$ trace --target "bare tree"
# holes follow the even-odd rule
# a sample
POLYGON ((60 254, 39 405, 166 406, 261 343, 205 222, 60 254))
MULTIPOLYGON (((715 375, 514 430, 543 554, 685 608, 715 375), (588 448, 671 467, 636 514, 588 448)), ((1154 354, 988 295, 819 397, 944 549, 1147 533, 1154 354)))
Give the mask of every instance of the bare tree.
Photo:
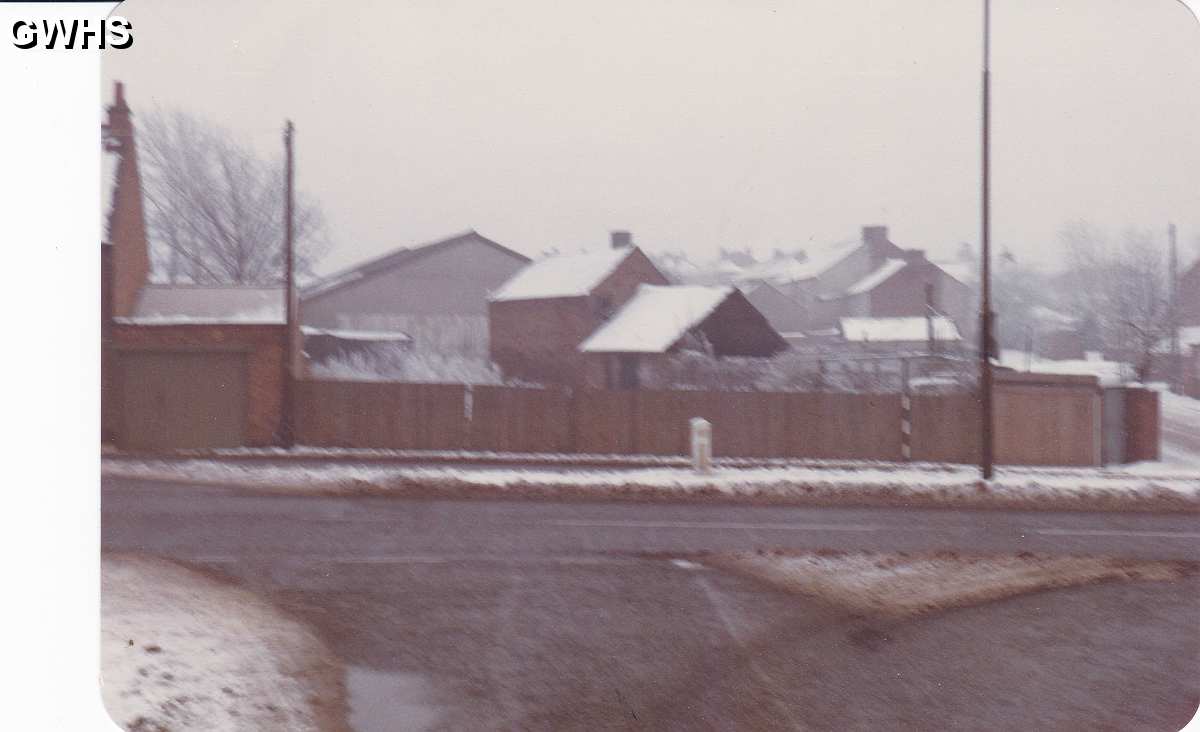
MULTIPOLYGON (((188 113, 156 110, 143 116, 138 132, 147 225, 156 273, 170 281, 243 284, 272 284, 282 281, 284 172, 282 159, 264 161, 225 130, 188 113)), ((329 247, 321 209, 312 199, 297 193, 295 211, 296 273, 309 275, 313 264, 329 247)))
POLYGON ((1067 250, 1067 258, 1071 273, 1070 286, 1077 314, 1095 321, 1106 346, 1131 361, 1138 379, 1144 381, 1150 377, 1159 345, 1170 336, 1172 301, 1166 252, 1149 231, 1130 229, 1126 231, 1120 243, 1115 243, 1103 233, 1085 223, 1079 222, 1064 228, 1061 235, 1067 250))

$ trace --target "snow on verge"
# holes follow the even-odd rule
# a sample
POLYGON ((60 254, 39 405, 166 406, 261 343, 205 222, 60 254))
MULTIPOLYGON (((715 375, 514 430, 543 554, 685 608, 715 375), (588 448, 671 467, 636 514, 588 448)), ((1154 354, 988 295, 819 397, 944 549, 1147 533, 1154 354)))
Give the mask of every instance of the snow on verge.
POLYGON ((1174 581, 1197 569, 1191 562, 1145 561, 1097 557, 1045 556, 1023 553, 1016 555, 964 557, 951 552, 923 555, 828 552, 812 553, 730 553, 703 557, 704 564, 757 578, 785 590, 815 596, 861 614, 896 618, 989 602, 1029 592, 1116 580, 1143 580, 1174 581))
POLYGON ((288 729, 297 731, 346 729, 340 664, 315 634, 300 622, 287 617, 256 595, 166 560, 128 555, 104 555, 101 570, 102 592, 102 693, 108 713, 122 728, 144 732, 166 730, 288 729))
POLYGON ((363 494, 434 497, 508 497, 622 499, 629 500, 732 499, 786 504, 938 506, 1118 510, 1200 511, 1200 472, 1166 470, 1161 476, 1103 469, 999 469, 994 480, 983 483, 974 467, 937 464, 783 465, 752 468, 720 467, 707 476, 683 468, 653 467, 631 469, 524 467, 411 466, 345 462, 306 465, 280 461, 251 463, 210 459, 115 459, 103 458, 103 474, 109 477, 175 480, 241 487, 255 491, 339 495, 363 494))

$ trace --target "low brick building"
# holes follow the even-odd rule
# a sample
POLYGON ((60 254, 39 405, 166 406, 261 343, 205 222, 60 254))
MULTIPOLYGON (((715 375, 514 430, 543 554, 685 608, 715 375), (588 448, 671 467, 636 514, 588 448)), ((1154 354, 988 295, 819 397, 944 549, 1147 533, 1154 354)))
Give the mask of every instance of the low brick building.
POLYGON ((107 213, 106 239, 102 244, 102 439, 130 449, 158 449, 272 444, 279 428, 285 360, 284 289, 280 287, 157 285, 149 283, 150 262, 132 114, 119 82, 103 130, 106 153, 115 157, 107 213))
POLYGON ((627 232, 613 232, 611 249, 578 254, 556 255, 531 263, 490 295, 488 304, 490 357, 506 378, 545 383, 581 384, 603 382, 603 374, 577 350, 579 345, 633 297, 640 285, 668 285, 669 281, 640 249, 633 245, 627 232))

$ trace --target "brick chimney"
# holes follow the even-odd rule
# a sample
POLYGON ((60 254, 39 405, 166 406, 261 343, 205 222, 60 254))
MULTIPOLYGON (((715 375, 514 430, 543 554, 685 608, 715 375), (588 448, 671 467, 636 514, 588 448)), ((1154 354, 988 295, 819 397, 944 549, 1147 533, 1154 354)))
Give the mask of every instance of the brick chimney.
POLYGON ((629 231, 617 230, 611 232, 611 245, 613 249, 631 248, 633 246, 632 235, 629 231))
POLYGON ((888 227, 880 224, 862 227, 862 241, 869 250, 872 266, 878 266, 886 259, 900 256, 900 249, 888 240, 888 227))
POLYGON ((101 202, 109 211, 106 229, 106 242, 111 248, 111 308, 113 317, 123 317, 131 315, 136 305, 142 286, 147 282, 150 266, 142 194, 131 110, 125 101, 123 83, 115 82, 114 101, 107 109, 107 122, 101 127, 104 153, 118 156, 111 201, 101 202))

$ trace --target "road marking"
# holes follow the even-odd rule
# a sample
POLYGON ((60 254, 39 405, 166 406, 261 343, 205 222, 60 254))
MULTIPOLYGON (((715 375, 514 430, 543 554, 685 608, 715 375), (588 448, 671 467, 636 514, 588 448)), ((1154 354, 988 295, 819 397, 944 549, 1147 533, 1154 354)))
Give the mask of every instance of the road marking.
POLYGON ((1065 536, 1103 536, 1149 538, 1187 539, 1191 540, 1200 539, 1200 533, 1194 532, 1168 532, 1146 531, 1114 530, 1052 529, 1040 529, 1035 532, 1042 535, 1065 536))
MULTIPOLYGON (((477 562, 521 564, 585 565, 630 564, 648 561, 640 558, 604 556, 501 556, 473 554, 445 555, 407 555, 347 557, 304 557, 301 563, 306 566, 317 564, 356 564, 375 565, 398 564, 439 564, 459 562, 477 562)), ((204 564, 236 564, 241 562, 260 563, 262 558, 250 556, 246 557, 220 556, 201 556, 188 560, 204 564)))
POLYGON ((844 524, 803 524, 781 523, 737 523, 731 522, 639 521, 571 520, 550 520, 543 523, 550 525, 589 528, 653 528, 676 529, 705 529, 722 530, 737 529, 760 530, 821 531, 873 532, 884 528, 876 525, 844 524))
POLYGON ((730 638, 743 654, 747 665, 762 685, 776 692, 769 697, 775 706, 791 723, 792 729, 805 729, 795 718, 788 705, 782 701, 787 695, 776 683, 755 661, 755 655, 747 641, 740 632, 728 613, 717 592, 705 578, 697 576, 696 581, 701 587, 714 611, 730 638))

